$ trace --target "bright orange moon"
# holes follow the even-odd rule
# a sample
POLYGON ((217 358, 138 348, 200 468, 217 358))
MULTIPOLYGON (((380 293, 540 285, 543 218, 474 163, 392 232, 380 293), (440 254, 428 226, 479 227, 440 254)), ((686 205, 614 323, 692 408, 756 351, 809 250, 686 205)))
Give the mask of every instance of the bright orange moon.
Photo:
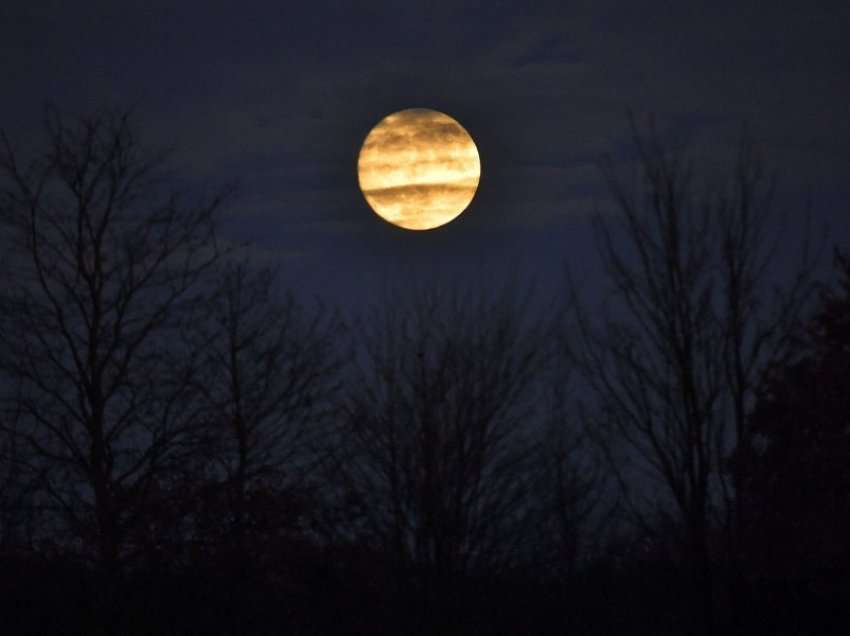
POLYGON ((452 117, 434 110, 417 108, 399 111, 382 119, 368 134, 359 153, 358 164, 359 186, 370 207, 381 217, 392 224, 411 230, 426 230, 441 226, 455 219, 468 207, 476 192, 480 177, 480 162, 477 149, 469 133, 452 117))

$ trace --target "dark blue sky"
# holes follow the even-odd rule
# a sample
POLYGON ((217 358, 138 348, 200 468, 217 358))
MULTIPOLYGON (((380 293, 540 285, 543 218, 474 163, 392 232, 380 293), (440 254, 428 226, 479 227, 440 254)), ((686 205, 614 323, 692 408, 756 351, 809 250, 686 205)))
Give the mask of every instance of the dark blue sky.
POLYGON ((69 111, 84 112, 106 105, 134 107, 149 143, 176 146, 175 165, 181 176, 199 185, 239 180, 243 194, 232 204, 225 234, 233 240, 250 240, 256 253, 281 264, 285 280, 297 287, 343 305, 392 283, 400 272, 425 279, 439 274, 491 281, 514 275, 555 283, 566 260, 592 283, 597 269, 589 229, 589 213, 610 207, 597 164, 608 153, 628 172, 629 108, 641 117, 653 112, 662 130, 690 143, 696 155, 714 162, 730 149, 743 122, 747 122, 779 175, 780 203, 795 218, 809 190, 818 220, 830 222, 832 241, 850 245, 850 6, 845 2, 555 2, 215 2, 131 1, 5 2, 0 10, 1 126, 13 138, 25 139, 39 124, 40 107, 48 100, 69 111), (373 125, 391 111, 424 106, 449 113, 472 134, 481 152, 482 182, 474 203, 457 221, 431 232, 414 233, 389 226, 368 209, 357 188, 355 165, 360 143, 373 125))

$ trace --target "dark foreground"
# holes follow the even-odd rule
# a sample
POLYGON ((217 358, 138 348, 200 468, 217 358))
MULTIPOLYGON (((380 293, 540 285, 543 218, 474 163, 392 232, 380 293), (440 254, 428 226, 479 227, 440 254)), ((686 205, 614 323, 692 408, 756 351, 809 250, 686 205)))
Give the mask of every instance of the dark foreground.
POLYGON ((248 571, 237 562, 184 568, 151 567, 111 578, 67 560, 20 555, 3 558, 0 588, 3 634, 239 635, 290 634, 501 634, 519 636, 538 634, 774 634, 846 634, 850 625, 850 586, 841 573, 829 572, 804 580, 750 582, 734 599, 718 586, 713 614, 714 628, 710 629, 688 592, 688 586, 675 571, 650 563, 614 567, 611 563, 592 567, 564 582, 535 582, 524 576, 436 583, 414 575, 404 582, 359 555, 293 560, 284 568, 271 565, 264 571, 248 571))

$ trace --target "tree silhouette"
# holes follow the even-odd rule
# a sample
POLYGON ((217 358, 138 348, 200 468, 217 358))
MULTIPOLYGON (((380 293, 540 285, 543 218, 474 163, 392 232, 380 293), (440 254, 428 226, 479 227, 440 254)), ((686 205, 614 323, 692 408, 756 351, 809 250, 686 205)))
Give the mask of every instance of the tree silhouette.
POLYGON ((537 537, 540 561, 534 565, 543 580, 552 579, 567 581, 577 574, 590 552, 602 544, 615 507, 610 501, 610 475, 589 431, 581 425, 582 413, 574 402, 574 388, 571 384, 568 355, 561 355, 551 366, 551 375, 538 371, 535 382, 552 387, 540 401, 545 407, 539 408, 537 414, 545 426, 533 473, 538 480, 533 489, 535 494, 532 499, 540 504, 539 518, 532 528, 537 537))
POLYGON ((222 498, 217 509, 209 510, 207 527, 236 548, 242 561, 250 560, 247 548, 267 549, 269 535, 299 526, 302 510, 280 506, 303 500, 316 461, 312 454, 325 430, 331 402, 338 388, 341 363, 338 342, 343 326, 335 314, 318 307, 310 311, 289 294, 278 301, 274 296, 274 277, 270 270, 251 271, 247 262, 235 262, 224 266, 214 291, 203 307, 203 316, 187 334, 193 350, 198 350, 201 369, 194 378, 203 402, 207 424, 204 430, 207 481, 205 487, 210 496, 222 498))
POLYGON ((752 415, 753 443, 739 454, 740 469, 745 476, 745 504, 750 512, 747 548, 757 575, 773 579, 799 579, 814 580, 825 586, 845 575, 850 566, 847 538, 850 534, 850 428, 847 423, 850 412, 850 257, 839 254, 835 257, 840 276, 837 288, 823 291, 818 308, 801 333, 786 349, 784 358, 767 369, 760 387, 759 399, 752 415))
POLYGON ((193 355, 180 345, 179 331, 202 296, 204 277, 217 259, 213 221, 226 193, 195 204, 169 189, 163 161, 140 145, 128 114, 108 112, 71 120, 49 109, 46 120, 47 139, 44 149, 27 167, 4 135, 1 158, 0 225, 9 258, 0 295, 0 366, 14 392, 6 397, 20 413, 15 435, 46 496, 73 539, 81 541, 107 571, 117 571, 134 550, 125 539, 138 520, 154 477, 179 458, 181 446, 196 419, 189 396, 193 369, 193 355))
POLYGON ((512 567, 524 556, 532 517, 532 467, 537 439, 533 434, 534 382, 546 355, 543 327, 528 320, 520 300, 507 292, 497 297, 431 289, 388 297, 380 309, 352 331, 363 340, 342 408, 332 472, 345 518, 334 522, 341 535, 366 544, 390 558, 397 576, 417 589, 423 604, 433 612, 437 595, 448 598, 452 579, 474 573, 494 573, 512 567))
POLYGON ((18 435, 19 411, 13 403, 12 410, 8 410, 1 415, 0 426, 0 487, 0 550, 14 551, 31 548, 35 537, 35 528, 38 512, 32 502, 33 493, 37 491, 37 486, 34 482, 34 476, 23 470, 21 458, 23 450, 18 435))
POLYGON ((652 126, 644 135, 632 121, 633 138, 638 155, 639 187, 628 187, 608 162, 605 172, 616 207, 614 214, 597 217, 599 250, 615 293, 612 304, 602 309, 608 318, 595 325, 580 311, 575 353, 598 403, 598 422, 605 445, 635 518, 645 524, 647 510, 665 511, 679 538, 681 553, 699 584, 708 631, 713 619, 711 536, 716 528, 726 528, 729 553, 734 553, 739 514, 740 474, 726 471, 726 460, 736 445, 749 440, 748 417, 760 371, 774 358, 808 298, 812 264, 806 250, 783 290, 774 294, 771 266, 774 261, 778 213, 772 204, 772 186, 751 143, 744 136, 727 182, 712 187, 697 182, 698 172, 683 153, 660 139, 652 126), (615 446, 625 447, 651 477, 663 486, 662 496, 640 500, 624 474, 615 446))

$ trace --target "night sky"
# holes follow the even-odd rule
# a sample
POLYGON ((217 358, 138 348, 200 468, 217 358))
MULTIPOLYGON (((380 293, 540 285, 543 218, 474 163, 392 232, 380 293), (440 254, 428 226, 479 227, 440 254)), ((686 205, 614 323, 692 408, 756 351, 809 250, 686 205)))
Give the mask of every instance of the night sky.
POLYGON ((346 308, 399 281, 448 277, 490 282, 519 277, 555 291, 566 262, 593 288, 598 272, 589 218, 611 206, 598 166, 606 154, 627 174, 633 159, 627 113, 632 110, 640 120, 653 113, 662 132, 688 144, 710 166, 733 147, 743 123, 747 123, 780 180, 778 204, 795 219, 809 199, 818 224, 829 223, 829 243, 847 244, 850 233, 850 6, 845 2, 609 2, 318 2, 115 1, 49 2, 5 2, 0 10, 2 99, 0 103, 0 127, 21 145, 40 127, 42 106, 49 101, 66 111, 84 113, 103 107, 133 108, 148 144, 176 148, 172 163, 182 184, 203 189, 238 181, 241 193, 229 206, 224 238, 249 242, 258 258, 280 265, 284 283, 346 308), (386 114, 409 107, 426 107, 449 113, 472 134, 481 155, 482 179, 471 207, 458 220, 435 230, 415 233, 388 225, 369 209, 357 187, 356 156, 367 133, 386 114))

